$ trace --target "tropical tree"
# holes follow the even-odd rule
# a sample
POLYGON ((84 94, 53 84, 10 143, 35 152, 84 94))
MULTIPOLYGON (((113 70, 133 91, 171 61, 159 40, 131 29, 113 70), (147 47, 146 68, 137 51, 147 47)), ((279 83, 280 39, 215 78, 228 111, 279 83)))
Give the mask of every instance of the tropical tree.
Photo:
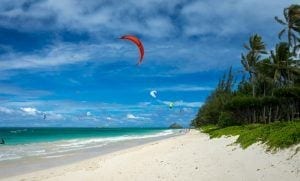
POLYGON ((292 56, 289 50, 289 46, 288 43, 282 42, 276 45, 275 54, 274 51, 271 51, 271 59, 273 64, 270 64, 271 67, 272 65, 273 71, 273 78, 275 85, 277 85, 281 87, 284 85, 286 85, 290 84, 291 76, 291 72, 290 74, 291 69, 291 65, 293 61, 291 58, 292 58, 292 56))
POLYGON ((300 43, 299 45, 300 39, 300 5, 296 5, 294 4, 288 7, 283 9, 284 20, 279 19, 276 15, 275 19, 276 21, 281 24, 285 26, 279 33, 278 35, 280 40, 282 36, 282 35, 286 33, 287 35, 288 45, 291 49, 292 47, 295 55, 297 49, 300 48, 300 43))
POLYGON ((255 85, 254 87, 255 81, 255 77, 257 74, 256 70, 256 66, 259 61, 261 57, 261 54, 267 54, 266 47, 263 41, 262 40, 261 36, 260 36, 256 34, 249 38, 249 44, 244 44, 245 49, 249 50, 248 51, 248 53, 246 55, 242 54, 241 57, 241 62, 244 67, 245 71, 247 71, 249 74, 250 79, 252 86, 252 92, 253 98, 255 95, 255 85))
POLYGON ((289 51, 289 47, 287 42, 281 42, 276 45, 275 52, 271 50, 271 54, 270 58, 271 62, 268 64, 266 64, 266 66, 272 69, 272 76, 274 83, 276 87, 291 86, 293 86, 297 77, 300 76, 300 72, 298 62, 299 61, 294 58, 293 59, 293 54, 289 51))

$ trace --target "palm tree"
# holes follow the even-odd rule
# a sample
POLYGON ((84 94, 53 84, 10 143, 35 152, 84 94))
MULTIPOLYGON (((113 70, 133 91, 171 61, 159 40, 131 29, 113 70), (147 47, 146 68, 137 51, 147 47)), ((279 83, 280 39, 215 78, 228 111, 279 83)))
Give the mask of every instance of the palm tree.
MULTIPOLYGON (((296 78, 300 76, 300 71, 296 64, 297 60, 293 59, 293 55, 289 50, 289 46, 287 42, 282 42, 276 45, 275 51, 271 51, 270 57, 258 63, 256 69, 259 75, 258 79, 261 79, 265 83, 264 86, 270 84, 271 93, 272 97, 274 88, 290 86, 294 84, 296 78)), ((272 107, 269 107, 268 116, 268 122, 271 122, 271 118, 276 119, 278 118, 279 106, 276 106, 275 113, 272 117, 272 107)), ((267 122, 265 115, 266 110, 264 106, 263 113, 263 117, 267 122)))
POLYGON ((244 67, 245 71, 247 71, 249 74, 250 79, 252 86, 252 92, 253 98, 255 95, 255 88, 254 86, 255 82, 256 70, 256 66, 259 61, 261 57, 261 54, 267 54, 266 47, 263 41, 262 40, 261 36, 260 36, 256 34, 249 38, 249 45, 245 44, 244 43, 244 47, 248 50, 248 53, 246 55, 242 54, 241 57, 242 58, 241 62, 244 67))
POLYGON ((273 68, 273 79, 275 84, 279 86, 290 85, 292 84, 292 80, 293 76, 297 75, 299 72, 298 68, 294 66, 296 61, 292 59, 292 55, 289 50, 289 46, 287 42, 282 42, 276 45, 275 54, 274 51, 271 51, 271 56, 272 64, 269 65, 273 68))
MULTIPOLYGON (((270 68, 271 60, 270 58, 266 58, 257 63, 256 67, 257 75, 256 81, 257 83, 257 88, 261 95, 264 97, 271 93, 273 86, 274 88, 273 79, 273 69, 271 66, 270 68)), ((262 116, 262 120, 265 124, 269 122, 270 122, 271 116, 271 112, 272 110, 269 106, 269 113, 267 117, 267 110, 268 106, 264 105, 263 104, 262 116)))
MULTIPOLYGON (((249 74, 251 84, 252 88, 252 96, 255 97, 255 82, 257 75, 256 67, 261 58, 261 54, 267 54, 266 47, 261 37, 257 33, 249 38, 249 46, 248 44, 244 44, 244 46, 248 51, 248 53, 246 55, 242 54, 242 58, 241 63, 243 64, 244 68, 249 74)), ((256 122, 256 112, 254 109, 253 116, 253 122, 256 122)))
POLYGON ((287 31, 288 45, 291 49, 292 47, 295 55, 297 49, 300 48, 300 43, 299 45, 300 40, 300 36, 299 38, 300 32, 300 5, 295 5, 295 4, 288 7, 283 10, 284 18, 284 20, 279 19, 276 15, 275 19, 276 21, 281 24, 285 26, 285 28, 280 31, 278 35, 280 40, 285 31, 286 33, 287 31))

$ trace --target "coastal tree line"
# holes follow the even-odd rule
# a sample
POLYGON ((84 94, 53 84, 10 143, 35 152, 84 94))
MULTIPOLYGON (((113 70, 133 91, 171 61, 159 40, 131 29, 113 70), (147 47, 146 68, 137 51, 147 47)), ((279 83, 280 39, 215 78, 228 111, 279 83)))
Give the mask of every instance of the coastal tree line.
POLYGON ((291 5, 283 10, 284 19, 275 17, 276 22, 281 24, 283 28, 278 34, 279 42, 274 46, 274 50, 268 50, 261 36, 257 34, 252 35, 244 46, 244 51, 241 55, 241 63, 243 70, 239 71, 235 71, 231 68, 219 81, 218 85, 208 98, 203 106, 199 110, 196 118, 192 120, 191 124, 197 127, 209 124, 216 124, 221 127, 246 124, 259 123, 267 124, 278 121, 282 122, 300 120, 300 5, 291 5))

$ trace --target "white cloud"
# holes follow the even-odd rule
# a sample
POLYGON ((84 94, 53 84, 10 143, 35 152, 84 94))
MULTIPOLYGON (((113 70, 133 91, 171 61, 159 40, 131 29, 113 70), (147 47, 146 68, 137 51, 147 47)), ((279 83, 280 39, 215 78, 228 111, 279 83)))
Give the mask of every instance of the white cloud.
POLYGON ((126 115, 127 119, 137 119, 139 118, 135 116, 132 114, 128 114, 126 115))
POLYGON ((59 120, 60 121, 65 120, 65 116, 59 113, 57 113, 52 111, 48 111, 43 113, 46 114, 47 118, 46 116, 46 120, 52 120, 50 121, 55 120, 59 120))
POLYGON ((103 32, 109 33, 124 32, 135 32, 139 29, 141 33, 151 36, 170 36, 168 35, 173 29, 172 24, 168 18, 158 16, 153 18, 153 15, 158 14, 159 9, 156 7, 161 6, 168 9, 170 11, 174 11, 174 6, 180 2, 170 1, 163 2, 157 1, 148 1, 146 2, 130 0, 125 2, 115 1, 106 2, 104 1, 90 1, 88 0, 83 2, 79 0, 48 0, 36 2, 31 2, 23 0, 15 1, 4 0, 0 2, 0 16, 3 17, 0 25, 12 28, 19 28, 23 30, 42 29, 59 29, 66 28, 78 31, 103 32), (27 3, 27 9, 23 7, 26 1, 27 3), (45 22, 50 19, 51 21, 47 23, 45 22))
POLYGON ((190 36, 195 35, 212 34, 224 36, 230 35, 236 33, 247 32, 254 27, 261 27, 258 25, 266 24, 265 30, 271 27, 267 24, 276 24, 273 20, 275 15, 281 15, 284 8, 294 1, 271 1, 249 0, 229 0, 225 1, 211 0, 208 1, 194 1, 183 8, 181 12, 185 23, 184 30, 185 34, 190 36), (272 11, 266 11, 265 7, 272 9, 272 11))
POLYGON ((136 116, 130 113, 126 115, 127 120, 128 119, 139 120, 149 120, 149 118, 144 117, 140 116, 136 116))
POLYGON ((13 109, 11 109, 4 107, 0 107, 0 112, 7 114, 11 114, 15 112, 13 109))
POLYGON ((0 85, 1 89, 0 90, 0 94, 12 95, 25 97, 28 98, 34 98, 42 96, 51 95, 52 93, 48 91, 42 90, 36 90, 26 89, 16 86, 1 84, 0 85))
POLYGON ((0 3, 0 16, 2 17, 0 25, 25 31, 34 29, 43 30, 68 28, 76 31, 103 32, 110 34, 116 35, 120 33, 133 33, 137 32, 143 35, 157 38, 162 37, 175 37, 181 29, 187 35, 199 35, 209 33, 225 35, 247 30, 251 26, 256 23, 264 23, 277 15, 282 13, 282 9, 292 3, 296 3, 297 0, 279 1, 241 0, 230 0, 224 1, 214 0, 198 1, 176 0, 168 0, 160 1, 156 0, 138 1, 134 0, 122 1, 95 1, 89 0, 85 1, 75 0, 48 0, 35 2, 23 0, 2 0, 0 3), (171 16, 176 16, 177 23, 171 21, 171 16), (272 11, 266 11, 265 7, 272 9, 272 11), (25 8, 27 2, 28 7, 25 8))
POLYGON ((162 87, 157 88, 158 91, 210 91, 214 89, 214 88, 206 86, 202 86, 188 85, 174 85, 176 86, 162 87))
POLYGON ((111 117, 106 117, 107 120, 112 121, 114 119, 111 117))
POLYGON ((41 112, 39 111, 35 108, 31 107, 23 107, 19 109, 23 110, 22 111, 29 115, 35 116, 41 112))
POLYGON ((103 126, 107 125, 114 126, 143 126, 147 125, 149 126, 154 125, 167 126, 172 123, 176 119, 182 119, 186 121, 186 123, 193 118, 199 107, 199 103, 195 102, 174 101, 174 110, 171 114, 167 106, 164 105, 168 103, 167 102, 155 105, 143 102, 131 105, 125 104, 101 103, 86 102, 82 101, 54 100, 47 100, 46 102, 41 100, 13 102, 15 101, 0 100, 0 112, 1 116, 0 125, 23 126, 25 124, 45 126, 72 126, 76 125, 81 126, 103 126), (93 116, 87 117, 86 115, 87 111, 86 110, 98 116, 93 116), (184 111, 179 113, 179 106, 184 111), (44 121, 43 117, 44 113, 47 117, 44 121), (17 115, 18 119, 14 119, 17 115), (155 122, 159 119, 159 123, 155 122))
POLYGON ((0 58, 0 70, 24 69, 33 69, 37 68, 41 69, 45 68, 47 69, 62 65, 71 64, 89 60, 92 54, 87 46, 83 46, 72 44, 57 44, 48 48, 32 53, 34 54, 24 54, 15 52, 11 52, 7 54, 3 54, 0 58))
POLYGON ((175 102, 169 101, 162 101, 164 104, 169 105, 171 103, 173 103, 175 108, 179 106, 180 107, 185 107, 198 108, 202 106, 203 104, 203 102, 186 102, 181 100, 179 101, 173 101, 175 102))
MULTIPOLYGON (((144 38, 146 66, 155 65, 170 66, 173 74, 184 73, 191 73, 218 68, 222 69, 226 66, 238 64, 239 58, 235 57, 240 55, 241 48, 231 44, 235 39, 233 35, 242 33, 247 34, 258 31, 266 36, 277 36, 276 24, 273 17, 282 14, 282 9, 292 3, 296 3, 296 0, 281 1, 237 0, 220 1, 216 0, 197 1, 177 0, 142 0, 138 1, 134 0, 122 1, 105 1, 55 0, 34 1, 24 0, 0 0, 0 26, 10 29, 16 29, 20 31, 31 32, 36 30, 53 31, 66 30, 77 33, 87 32, 93 39, 93 43, 69 43, 59 42, 59 38, 41 50, 37 50, 30 54, 18 52, 7 46, 2 46, 8 53, 0 56, 0 70, 27 69, 46 69, 50 71, 55 71, 54 67, 73 64, 77 64, 87 61, 93 61, 93 63, 105 64, 120 60, 119 57, 136 58, 136 51, 134 47, 114 39, 125 33, 137 34, 144 38), (190 41, 189 36, 213 35, 214 38, 203 36, 196 42, 190 41), (213 41, 216 37, 223 38, 215 42, 213 41), (228 41, 225 47, 221 41, 228 41), (273 11, 265 11, 266 6, 273 11)), ((167 75, 171 73, 166 70, 167 75)))

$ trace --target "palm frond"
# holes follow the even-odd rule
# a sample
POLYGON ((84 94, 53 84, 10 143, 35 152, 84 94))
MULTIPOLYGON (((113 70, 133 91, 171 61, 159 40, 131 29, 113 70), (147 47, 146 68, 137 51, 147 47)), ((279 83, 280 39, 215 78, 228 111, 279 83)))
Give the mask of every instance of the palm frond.
POLYGON ((287 25, 288 24, 283 21, 284 20, 279 19, 276 15, 275 17, 275 20, 279 23, 283 25, 287 25))
POLYGON ((286 28, 285 28, 279 32, 278 37, 280 40, 282 36, 286 30, 286 28))
POLYGON ((250 47, 246 44, 243 45, 245 49, 250 50, 250 47))
POLYGON ((289 13, 289 8, 284 8, 283 12, 285 20, 287 21, 285 22, 289 22, 289 18, 288 13, 289 15, 288 11, 289 13))
POLYGON ((296 25, 291 28, 296 32, 300 33, 300 24, 298 25, 296 25))
MULTIPOLYGON (((300 50, 300 44, 298 44, 293 47, 293 52, 294 56, 298 57, 297 56, 297 51, 300 50)), ((300 42, 299 39, 298 41, 300 42)))
POLYGON ((297 39, 296 35, 292 33, 291 36, 292 39, 295 46, 297 43, 297 39))
POLYGON ((259 51, 259 53, 264 54, 268 54, 268 51, 264 50, 260 50, 262 51, 259 51))

